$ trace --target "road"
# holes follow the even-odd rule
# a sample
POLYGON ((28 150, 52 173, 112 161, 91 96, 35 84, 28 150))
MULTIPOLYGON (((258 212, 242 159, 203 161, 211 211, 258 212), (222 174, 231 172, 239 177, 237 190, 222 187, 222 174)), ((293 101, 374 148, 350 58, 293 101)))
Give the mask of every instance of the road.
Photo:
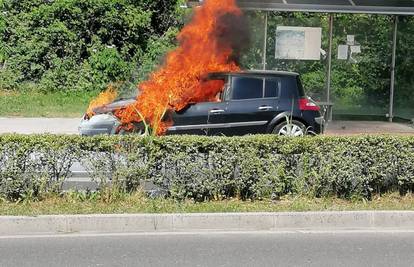
POLYGON ((0 237, 0 266, 365 266, 412 266, 414 261, 414 232, 338 232, 316 233, 295 233, 235 233, 145 234, 107 235, 103 236, 95 235, 44 236, 36 237, 0 237))
MULTIPOLYGON (((9 133, 32 134, 48 133, 55 134, 78 134, 78 128, 81 118, 0 118, 0 134, 9 133)), ((326 130, 326 135, 344 135, 367 134, 380 134, 385 133, 403 135, 414 135, 414 129, 411 124, 393 123, 373 121, 333 121, 328 124, 326 130)))
POLYGON ((0 134, 10 133, 29 134, 40 134, 44 133, 57 134, 78 134, 78 127, 82 118, 0 118, 0 134))

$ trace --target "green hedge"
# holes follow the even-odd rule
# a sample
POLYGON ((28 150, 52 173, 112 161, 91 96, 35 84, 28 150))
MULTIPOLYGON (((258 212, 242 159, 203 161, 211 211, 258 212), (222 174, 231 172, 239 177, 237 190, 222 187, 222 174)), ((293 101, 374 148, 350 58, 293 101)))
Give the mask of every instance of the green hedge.
POLYGON ((60 191, 62 182, 71 175, 70 168, 75 162, 80 162, 88 171, 92 177, 104 183, 110 180, 119 188, 127 192, 137 190, 140 180, 151 181, 167 191, 169 196, 180 200, 189 198, 198 201, 236 197, 243 199, 277 198, 289 194, 303 194, 317 197, 336 196, 343 198, 360 197, 370 199, 372 194, 394 191, 404 194, 414 189, 414 137, 369 136, 361 137, 321 137, 292 139, 273 136, 251 136, 231 138, 221 137, 213 137, 176 136, 157 138, 142 138, 135 136, 111 137, 106 136, 96 137, 37 135, 33 136, 3 135, 0 139, 0 197, 9 200, 18 200, 28 195, 37 196, 50 191, 60 191))

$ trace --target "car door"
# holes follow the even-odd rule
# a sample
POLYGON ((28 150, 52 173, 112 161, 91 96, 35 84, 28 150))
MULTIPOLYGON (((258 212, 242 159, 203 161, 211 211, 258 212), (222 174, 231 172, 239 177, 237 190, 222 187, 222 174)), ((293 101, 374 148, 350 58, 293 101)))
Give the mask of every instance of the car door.
POLYGON ((172 116, 172 120, 174 124, 168 130, 168 134, 186 134, 203 135, 207 135, 209 131, 208 119, 211 111, 216 110, 218 115, 223 108, 221 102, 203 102, 201 103, 194 104, 179 112, 173 112, 172 116))
POLYGON ((226 104, 225 109, 221 113, 209 118, 209 124, 212 124, 211 129, 211 133, 217 135, 242 135, 249 134, 266 133, 267 127, 273 118, 278 114, 278 110, 280 90, 280 82, 277 78, 254 77, 234 76, 231 79, 230 92, 227 97, 227 101, 222 102, 226 104))

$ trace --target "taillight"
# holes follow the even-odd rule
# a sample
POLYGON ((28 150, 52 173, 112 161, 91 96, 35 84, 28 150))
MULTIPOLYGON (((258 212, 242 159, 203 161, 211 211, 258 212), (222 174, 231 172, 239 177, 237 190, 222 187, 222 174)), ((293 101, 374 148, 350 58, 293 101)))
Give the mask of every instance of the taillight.
POLYGON ((299 100, 299 109, 302 111, 320 111, 320 107, 314 103, 310 101, 306 98, 302 98, 300 99, 299 100))

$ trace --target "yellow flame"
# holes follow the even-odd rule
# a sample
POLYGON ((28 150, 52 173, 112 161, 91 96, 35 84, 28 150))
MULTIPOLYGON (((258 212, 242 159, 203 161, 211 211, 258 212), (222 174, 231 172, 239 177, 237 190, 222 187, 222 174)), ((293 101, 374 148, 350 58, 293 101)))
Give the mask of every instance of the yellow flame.
POLYGON ((94 110, 95 108, 103 106, 112 103, 116 98, 118 94, 116 89, 111 85, 109 85, 108 89, 103 92, 100 93, 97 98, 91 101, 89 106, 87 110, 87 115, 91 118, 94 114, 95 116, 94 110))

